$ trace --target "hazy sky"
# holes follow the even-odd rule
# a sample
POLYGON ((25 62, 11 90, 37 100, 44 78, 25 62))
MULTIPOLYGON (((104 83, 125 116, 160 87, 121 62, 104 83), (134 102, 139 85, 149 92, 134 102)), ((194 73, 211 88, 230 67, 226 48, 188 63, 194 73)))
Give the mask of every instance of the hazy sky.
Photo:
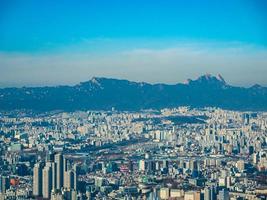
POLYGON ((0 86, 48 85, 73 84, 87 80, 94 76, 113 77, 139 81, 172 83, 181 82, 188 78, 195 78, 204 73, 221 74, 231 84, 248 86, 257 83, 267 86, 267 1, 263 0, 158 0, 86 0, 82 1, 74 0, 57 1, 19 0, 0 0, 0 86))

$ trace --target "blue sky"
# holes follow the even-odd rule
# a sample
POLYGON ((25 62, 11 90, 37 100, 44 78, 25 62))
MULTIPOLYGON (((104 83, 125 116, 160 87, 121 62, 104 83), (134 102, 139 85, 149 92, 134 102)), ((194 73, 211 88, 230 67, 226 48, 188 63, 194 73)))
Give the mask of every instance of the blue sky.
POLYGON ((120 0, 49 1, 27 0, 0 0, 0 68, 2 72, 0 76, 0 86, 74 84, 88 79, 94 76, 106 76, 118 78, 125 78, 137 81, 159 82, 174 83, 206 73, 221 73, 230 83, 247 86, 256 83, 267 85, 267 63, 266 59, 267 37, 267 0, 226 0, 222 1, 212 0, 161 0, 136 0, 132 1, 120 0))

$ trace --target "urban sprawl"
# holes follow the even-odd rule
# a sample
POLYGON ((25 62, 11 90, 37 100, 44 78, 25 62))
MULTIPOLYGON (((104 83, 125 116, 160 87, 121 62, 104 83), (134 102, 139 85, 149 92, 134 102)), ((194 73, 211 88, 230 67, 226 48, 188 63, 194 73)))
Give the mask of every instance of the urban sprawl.
POLYGON ((159 199, 200 200, 220 200, 267 199, 267 112, 244 112, 224 110, 216 108, 193 109, 188 107, 179 107, 156 110, 146 110, 135 112, 118 111, 114 109, 110 111, 86 111, 33 113, 29 111, 0 112, 0 199, 50 199, 54 200, 113 199, 133 200, 142 199, 154 200, 159 199))

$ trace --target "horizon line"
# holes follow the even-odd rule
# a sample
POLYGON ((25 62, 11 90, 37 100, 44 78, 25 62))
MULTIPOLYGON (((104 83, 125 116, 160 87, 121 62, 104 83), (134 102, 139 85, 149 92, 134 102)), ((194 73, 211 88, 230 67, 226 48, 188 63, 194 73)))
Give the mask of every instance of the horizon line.
POLYGON ((192 78, 188 78, 182 82, 168 83, 160 82, 140 81, 136 81, 125 78, 102 76, 92 76, 87 80, 82 81, 74 83, 70 83, 54 84, 53 83, 49 84, 50 83, 38 84, 30 83, 27 85, 18 84, 10 83, 1 83, 0 81, 0 89, 18 88, 35 88, 54 87, 70 87, 77 86, 77 85, 92 81, 94 79, 105 79, 121 81, 127 81, 133 83, 137 83, 141 84, 141 83, 145 84, 154 85, 174 85, 181 84, 185 85, 189 84, 188 81, 195 81, 202 77, 207 76, 214 78, 215 78, 219 81, 224 81, 226 85, 236 87, 246 88, 250 88, 256 86, 258 86, 266 88, 267 86, 262 85, 257 83, 252 84, 249 86, 238 86, 230 84, 226 81, 225 80, 221 74, 219 73, 215 75, 211 73, 204 73, 200 75, 193 79, 192 78), (10 85, 15 85, 13 86, 4 86, 5 84, 10 85), (224 80, 219 80, 221 78, 224 80))

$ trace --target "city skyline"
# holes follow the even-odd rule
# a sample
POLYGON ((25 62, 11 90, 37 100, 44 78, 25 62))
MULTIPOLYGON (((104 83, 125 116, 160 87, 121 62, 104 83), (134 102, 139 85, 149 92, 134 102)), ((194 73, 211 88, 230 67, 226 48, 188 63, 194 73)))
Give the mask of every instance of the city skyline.
POLYGON ((0 5, 0 200, 178 200, 267 200, 267 13, 267 0, 261 0, 122 0, 1 0, 0 5))

